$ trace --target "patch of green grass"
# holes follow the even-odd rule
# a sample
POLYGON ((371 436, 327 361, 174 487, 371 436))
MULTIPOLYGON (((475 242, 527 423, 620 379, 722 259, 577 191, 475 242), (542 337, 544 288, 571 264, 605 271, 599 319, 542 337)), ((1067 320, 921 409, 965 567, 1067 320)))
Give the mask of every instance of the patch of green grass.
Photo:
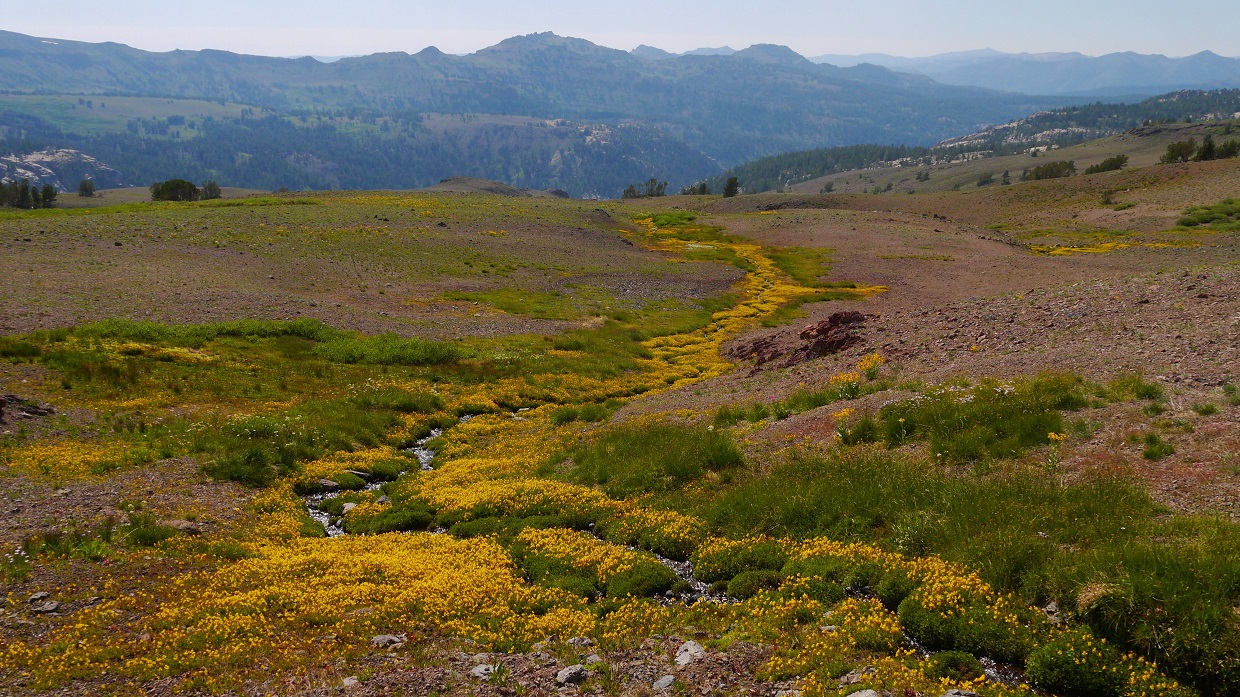
POLYGON ((436 365, 457 361, 464 355, 460 348, 449 343, 429 341, 413 338, 405 339, 391 333, 370 337, 364 336, 336 337, 314 347, 314 353, 335 362, 350 364, 397 365, 436 365))
POLYGON ((684 259, 691 261, 716 261, 728 264, 747 272, 754 271, 755 267, 750 261, 738 255, 729 248, 718 247, 697 243, 693 243, 679 255, 684 259))
MULTIPOLYGON (((799 538, 826 536, 836 540, 873 542, 905 553, 932 554, 968 565, 999 590, 1014 592, 1026 602, 1044 604, 1050 600, 1078 610, 1096 633, 1153 659, 1185 679, 1203 686, 1240 678, 1229 657, 1240 646, 1232 629, 1234 592, 1240 582, 1233 555, 1240 553, 1240 526, 1207 517, 1170 516, 1128 478, 1096 475, 1068 483, 1049 478, 1039 467, 1003 467, 977 474, 874 448, 840 448, 822 456, 797 456, 769 470, 736 472, 729 487, 674 501, 679 510, 704 517, 718 532, 737 537, 758 534, 799 538)), ((860 569, 831 567, 806 573, 871 592, 898 604, 906 629, 926 645, 1018 660, 1033 646, 1032 637, 1015 636, 989 625, 989 605, 980 604, 955 618, 925 612, 909 586, 860 569)), ((714 579, 740 570, 714 574, 708 563, 699 566, 714 579)), ((800 572, 790 564, 781 571, 790 575, 800 572)))
POLYGON ((1148 433, 1144 439, 1144 443, 1145 447, 1142 454, 1145 459, 1150 460, 1159 460, 1174 454, 1175 449, 1171 444, 1166 442, 1157 433, 1148 433))
POLYGON ((1203 206, 1196 206, 1187 208, 1183 216, 1177 221, 1178 225, 1185 227, 1193 227, 1204 226, 1215 230, 1228 231, 1240 229, 1240 199, 1228 198, 1216 204, 1203 206))
POLYGON ((1204 403, 1200 404, 1194 404, 1192 407, 1193 411, 1202 416, 1207 416, 1217 414, 1219 410, 1217 405, 1210 403, 1204 403))
MULTIPOLYGON (((1071 376, 1044 375, 1013 386, 987 380, 972 388, 942 386, 925 392, 916 398, 887 405, 880 410, 877 420, 881 429, 881 440, 889 447, 897 447, 914 440, 926 440, 934 458, 953 462, 967 462, 987 458, 1003 458, 1016 456, 1035 446, 1049 443, 1049 434, 1065 431, 1061 411, 1082 409, 1086 404, 1081 381, 1071 376)), ((874 437, 873 431, 847 427, 849 440, 874 437)))
POLYGON ((687 226, 698 218, 697 214, 689 211, 668 211, 651 216, 653 224, 658 228, 687 226))
POLYGON ((626 424, 606 431, 593 440, 574 447, 551 459, 555 463, 568 459, 573 463, 565 478, 578 483, 600 487, 611 497, 622 498, 641 493, 668 491, 679 488, 709 472, 720 472, 743 465, 743 455, 728 434, 702 427, 667 424, 632 425, 626 424))
POLYGON ((862 396, 891 389, 890 381, 870 381, 872 382, 847 383, 820 390, 798 389, 784 399, 769 403, 755 402, 747 405, 735 404, 721 406, 715 413, 713 422, 716 427, 730 427, 742 421, 756 423, 773 416, 777 420, 841 401, 856 399, 862 396))
POLYGON ((831 256, 833 250, 822 248, 792 247, 769 247, 764 249, 764 253, 771 259, 780 270, 799 284, 806 287, 829 287, 820 279, 831 271, 831 266, 836 260, 831 256))
POLYGON ((1155 383, 1145 381, 1141 373, 1137 372, 1129 372, 1113 379, 1094 391, 1095 395, 1115 403, 1137 400, 1147 400, 1160 401, 1165 399, 1165 393, 1162 387, 1155 383))

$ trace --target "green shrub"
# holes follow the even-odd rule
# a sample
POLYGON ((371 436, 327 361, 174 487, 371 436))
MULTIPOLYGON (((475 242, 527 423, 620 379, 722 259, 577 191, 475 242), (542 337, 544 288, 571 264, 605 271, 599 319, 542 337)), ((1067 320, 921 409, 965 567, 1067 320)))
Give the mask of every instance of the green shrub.
POLYGON ((925 673, 928 677, 936 679, 945 679, 960 682, 971 681, 984 675, 984 667, 973 655, 962 651, 944 651, 930 657, 926 663, 925 673))
POLYGON ((0 337, 0 358, 24 358, 28 359, 38 357, 42 354, 42 350, 38 345, 15 338, 7 337, 0 337))
POLYGON ((578 418, 583 422, 592 423, 596 423, 605 420, 609 417, 610 413, 609 409, 605 405, 599 404, 589 404, 580 409, 578 418))
POLYGON ((1207 416, 1217 414, 1219 410, 1216 404, 1210 403, 1206 403, 1202 404, 1196 404, 1192 406, 1193 411, 1202 416, 1207 416))
POLYGON ((901 571, 886 572, 874 587, 875 594, 887 609, 895 612, 900 605, 916 588, 918 584, 901 571))
POLYGON ((207 474, 216 479, 238 482, 250 487, 264 487, 270 485, 278 474, 291 468, 291 464, 280 467, 273 463, 267 451, 261 448, 251 448, 243 453, 221 457, 212 464, 204 468, 207 474))
POLYGON ((1121 656, 1115 648, 1094 637, 1087 630, 1073 629, 1059 635, 1030 654, 1026 667, 1027 675, 1034 684, 1055 693, 1073 697, 1118 697, 1124 693, 1127 671, 1116 670, 1121 663, 1121 656))
POLYGON ((579 416, 579 409, 572 407, 562 407, 553 411, 551 415, 551 420, 554 425, 560 426, 577 420, 579 416))
POLYGON ((749 599, 761 590, 773 590, 779 587, 784 578, 779 572, 767 570, 754 570, 740 573, 730 580, 727 587, 727 591, 729 595, 740 600, 749 599))
POLYGON ((760 541, 740 549, 732 549, 710 555, 695 557, 694 562, 694 575, 700 581, 707 583, 731 579, 739 574, 749 571, 780 571, 788 561, 787 555, 775 541, 760 541))
POLYGON ((389 532, 401 531, 426 530, 434 520, 434 514, 423 505, 407 505, 405 506, 395 506, 374 516, 366 518, 356 518, 352 516, 346 516, 344 523, 345 531, 351 534, 379 534, 389 532))
POLYGON ((957 650, 989 657, 1002 662, 1021 663, 1033 648, 1033 635, 1028 625, 1016 628, 994 618, 988 605, 983 602, 966 602, 962 605, 932 610, 923 606, 919 593, 913 592, 898 607, 899 620, 909 634, 931 650, 957 650))
POLYGON ((1083 172, 1087 175, 1120 170, 1126 166, 1129 160, 1128 156, 1124 154, 1119 154, 1103 160, 1098 164, 1089 167, 1083 172))
POLYGON ((370 469, 370 474, 377 479, 385 481, 391 481, 396 479, 405 471, 412 469, 418 469, 419 465, 415 461, 404 459, 398 460, 380 460, 371 464, 370 469))
POLYGON ((595 579, 589 576, 578 574, 566 574, 548 578, 543 584, 549 587, 559 588, 579 597, 586 598, 592 598, 599 594, 600 590, 595 579))
POLYGON ((1033 168, 1029 171, 1027 178, 1030 180, 1038 180, 1068 177, 1076 174, 1076 168, 1074 162, 1066 161, 1058 161, 1044 164, 1033 168))
POLYGON ((449 533, 455 537, 462 538, 483 537, 497 534, 504 530, 507 524, 498 517, 490 516, 468 521, 459 521, 450 526, 449 533))
POLYGON ((359 476, 348 472, 344 472, 333 476, 332 478, 336 483, 340 485, 341 489, 348 491, 356 491, 365 488, 366 484, 365 480, 359 476))
POLYGON ((608 597, 648 597, 664 593, 672 587, 678 580, 675 574, 665 566, 656 562, 644 562, 631 569, 613 576, 607 583, 606 593, 608 597))

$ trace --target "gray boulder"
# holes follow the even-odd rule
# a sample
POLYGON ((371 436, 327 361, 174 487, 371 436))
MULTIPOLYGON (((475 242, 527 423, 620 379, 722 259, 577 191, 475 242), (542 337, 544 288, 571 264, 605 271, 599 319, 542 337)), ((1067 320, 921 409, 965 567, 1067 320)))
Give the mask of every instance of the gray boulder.
POLYGON ((690 640, 685 642, 677 649, 674 661, 676 665, 682 667, 693 663, 705 658, 706 654, 705 649, 700 644, 695 641, 690 640))
POLYGON ((588 671, 582 664, 575 664, 560 670, 556 675, 555 679, 558 684, 563 685, 578 684, 585 681, 590 676, 588 671))
POLYGON ((674 676, 670 675, 666 675, 656 680, 652 685, 652 689, 657 690, 665 690, 671 688, 675 682, 674 676))

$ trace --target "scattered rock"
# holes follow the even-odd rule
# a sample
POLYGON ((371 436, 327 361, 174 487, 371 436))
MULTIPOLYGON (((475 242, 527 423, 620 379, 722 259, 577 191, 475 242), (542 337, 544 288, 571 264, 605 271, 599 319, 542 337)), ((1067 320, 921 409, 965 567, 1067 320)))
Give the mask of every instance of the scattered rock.
POLYGON ((854 670, 844 675, 837 681, 840 686, 851 685, 860 682, 870 675, 874 674, 875 670, 872 666, 867 666, 865 668, 854 670))
POLYGON ((587 666, 596 664, 603 663, 603 659, 599 655, 595 654, 591 654, 585 658, 585 663, 587 666))
POLYGON ((28 597, 28 602, 33 603, 48 599, 50 596, 50 592, 37 592, 28 597))
POLYGON ((342 513, 345 514, 349 513, 351 510, 357 506, 357 504, 353 502, 345 502, 342 507, 342 513))
POLYGON ((476 664, 482 664, 489 663, 491 659, 491 654, 487 653, 479 653, 473 655, 469 657, 469 660, 476 664))
POLYGON ((491 664, 480 664, 471 669, 469 675, 473 678, 481 680, 488 680, 496 670, 496 666, 491 664))
POLYGON ((348 676, 342 680, 342 687, 346 689, 350 689, 358 687, 360 683, 359 679, 355 676, 348 676))
POLYGON ((585 681, 589 677, 589 672, 582 664, 575 664, 560 670, 555 676, 556 683, 561 685, 578 684, 585 681))
POLYGON ((955 689, 951 689, 943 693, 942 697, 980 697, 977 693, 970 691, 955 689))
POLYGON ((663 690, 671 688, 676 680, 673 675, 665 675, 654 682, 652 685, 652 690, 663 690))
POLYGON ((883 697, 877 691, 870 689, 850 693, 847 697, 883 697))
POLYGON ((685 666, 705 658, 706 654, 705 650, 700 644, 695 641, 690 640, 685 642, 677 649, 674 661, 677 666, 685 666))
POLYGON ((382 634, 372 637, 370 642, 372 646, 379 647, 389 647, 400 646, 407 642, 407 637, 404 635, 382 634))
POLYGON ((794 689, 787 689, 776 692, 775 697, 801 697, 802 691, 794 689))
POLYGON ((594 644, 594 640, 588 637, 581 636, 577 636, 569 639, 566 643, 576 648, 583 648, 595 645, 594 644))
POLYGON ((38 614, 48 614, 56 612, 62 607, 58 601, 50 600, 34 608, 33 611, 38 614))
POLYGON ((162 523, 187 535, 194 536, 201 533, 199 526, 192 522, 187 520, 169 520, 162 523))
POLYGON ((320 478, 317 483, 323 490, 330 491, 335 491, 340 489, 340 484, 331 479, 320 478))

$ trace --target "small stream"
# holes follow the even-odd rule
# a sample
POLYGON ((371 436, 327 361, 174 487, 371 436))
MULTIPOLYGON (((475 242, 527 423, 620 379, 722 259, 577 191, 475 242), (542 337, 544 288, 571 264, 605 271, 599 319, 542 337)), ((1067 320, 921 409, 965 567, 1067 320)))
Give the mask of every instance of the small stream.
MULTIPOLYGON (((717 603, 732 603, 739 602, 725 594, 711 593, 707 584, 695 578, 693 562, 689 561, 678 561, 652 553, 655 558, 674 573, 678 579, 687 583, 690 589, 680 593, 670 591, 658 599, 664 603, 680 603, 691 604, 699 599, 717 603)), ((335 537, 347 534, 339 524, 340 520, 319 509, 319 503, 339 496, 345 491, 330 491, 303 497, 309 516, 323 525, 329 537, 335 537)), ((991 682, 1014 686, 1028 680, 1019 668, 996 662, 988 658, 980 658, 986 676, 991 682)), ((424 446, 443 434, 443 429, 435 428, 425 437, 418 440, 414 446, 405 450, 416 458, 423 472, 433 470, 431 464, 436 452, 424 446)), ((924 659, 936 654, 906 633, 903 639, 924 659)), ((382 487, 385 481, 368 481, 363 491, 375 491, 382 487)), ((871 597, 865 591, 848 593, 859 597, 871 597)), ((471 420, 472 414, 460 417, 460 424, 471 420)), ((444 528, 428 531, 434 533, 446 533, 444 528)), ((634 547, 628 548, 634 551, 644 551, 634 547)), ((590 532, 597 539, 604 539, 590 532)), ((522 418, 514 414, 514 418, 522 418)))
MULTIPOLYGON (((338 497, 346 491, 336 490, 303 496, 308 515, 313 519, 323 525, 329 537, 336 537, 346 534, 340 523, 340 519, 335 518, 327 512, 320 509, 319 504, 324 501, 338 497)), ((432 470, 431 463, 435 456, 435 452, 425 447, 431 440, 442 435, 443 429, 435 428, 425 437, 417 441, 414 447, 405 450, 417 459, 422 470, 427 471, 432 470)), ((386 481, 368 480, 362 491, 375 491, 381 488, 386 481)), ((377 501, 381 501, 387 497, 380 497, 377 501)), ((462 417, 462 422, 468 418, 462 417)))

